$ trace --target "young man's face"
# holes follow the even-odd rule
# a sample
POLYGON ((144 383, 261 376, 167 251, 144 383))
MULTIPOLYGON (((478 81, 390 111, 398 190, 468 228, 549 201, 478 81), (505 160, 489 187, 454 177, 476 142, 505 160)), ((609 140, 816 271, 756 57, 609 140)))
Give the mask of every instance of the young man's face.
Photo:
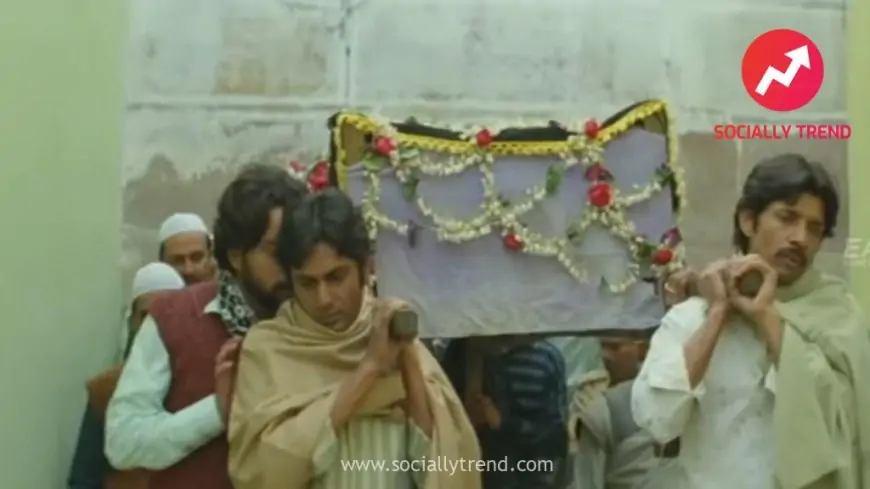
POLYGON ((162 244, 162 252, 161 261, 176 269, 188 285, 214 279, 216 265, 212 255, 209 238, 206 234, 199 232, 187 232, 178 234, 167 239, 162 244))
POLYGON ((749 212, 740 213, 739 220, 741 230, 749 239, 749 253, 758 254, 763 258, 777 271, 781 285, 789 285, 798 279, 812 263, 822 244, 826 224, 824 220, 824 203, 820 198, 805 193, 792 202, 776 201, 755 217, 749 212))
POLYGON ((613 384, 634 378, 638 373, 646 353, 647 347, 647 342, 633 338, 615 337, 603 337, 599 338, 601 349, 603 363, 610 377, 613 384))
POLYGON ((314 247, 312 252, 300 268, 290 271, 294 298, 306 313, 318 323, 336 330, 344 330, 356 321, 361 307, 365 288, 364 277, 368 277, 368 270, 362 269, 358 263, 350 258, 339 255, 334 248, 324 243, 320 243, 314 247))

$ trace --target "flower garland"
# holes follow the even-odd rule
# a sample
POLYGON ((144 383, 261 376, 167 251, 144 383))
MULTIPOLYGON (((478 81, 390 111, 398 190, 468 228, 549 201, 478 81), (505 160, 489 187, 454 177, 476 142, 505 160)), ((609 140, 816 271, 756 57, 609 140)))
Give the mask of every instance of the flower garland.
MULTIPOLYGON (((665 189, 673 189, 682 208, 684 185, 681 173, 675 169, 675 138, 668 129, 669 160, 659 168, 655 179, 625 196, 612 183, 612 177, 603 160, 605 144, 657 109, 668 115, 664 103, 658 105, 643 105, 616 122, 603 129, 596 120, 583 121, 572 130, 566 127, 571 134, 558 152, 562 162, 549 166, 545 181, 528 188, 518 202, 509 202, 498 194, 493 173, 496 153, 493 146, 512 144, 496 142, 502 127, 472 127, 461 130, 461 141, 447 141, 451 148, 447 161, 432 162, 422 156, 421 145, 414 144, 414 136, 399 133, 389 120, 368 116, 366 131, 371 134, 371 143, 363 160, 368 184, 362 199, 362 210, 371 239, 376 240, 379 230, 390 230, 406 236, 413 247, 420 225, 414 222, 398 222, 378 210, 381 171, 391 169, 403 187, 405 197, 416 205, 422 215, 431 221, 438 241, 460 243, 498 232, 506 250, 555 258, 576 280, 585 281, 588 277, 582 266, 571 257, 571 250, 591 225, 598 224, 625 243, 633 259, 623 282, 608 285, 612 292, 622 293, 639 280, 653 278, 645 275, 646 271, 658 278, 682 266, 684 253, 681 236, 675 227, 657 241, 651 241, 639 234, 626 213, 631 207, 647 200, 665 189), (547 237, 531 231, 519 219, 544 200, 558 192, 565 171, 579 165, 583 170, 585 179, 590 182, 585 212, 570 226, 565 236, 547 237), (483 201, 478 214, 470 219, 462 220, 441 216, 415 191, 421 176, 441 177, 458 174, 475 167, 482 175, 483 201)), ((520 149, 512 154, 524 154, 520 149)))

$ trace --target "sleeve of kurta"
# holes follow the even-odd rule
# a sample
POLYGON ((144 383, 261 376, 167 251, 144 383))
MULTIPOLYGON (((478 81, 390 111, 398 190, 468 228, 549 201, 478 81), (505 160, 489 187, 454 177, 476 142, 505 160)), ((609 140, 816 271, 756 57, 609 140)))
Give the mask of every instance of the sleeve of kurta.
POLYGON ((109 404, 106 417, 106 440, 105 453, 111 465, 120 470, 140 468, 152 470, 161 470, 174 465, 223 432, 223 426, 214 396, 209 396, 175 413, 168 412, 163 405, 172 380, 168 353, 160 337, 154 320, 148 316, 137 334, 115 391, 109 404))
POLYGON ((660 329, 653 336, 647 357, 632 389, 632 413, 636 423, 660 443, 667 443, 681 435, 699 397, 704 394, 704 382, 699 383, 694 389, 690 386, 684 353, 684 345, 696 330, 702 326, 705 319, 705 306, 702 299, 692 298, 671 309, 663 319, 660 329))

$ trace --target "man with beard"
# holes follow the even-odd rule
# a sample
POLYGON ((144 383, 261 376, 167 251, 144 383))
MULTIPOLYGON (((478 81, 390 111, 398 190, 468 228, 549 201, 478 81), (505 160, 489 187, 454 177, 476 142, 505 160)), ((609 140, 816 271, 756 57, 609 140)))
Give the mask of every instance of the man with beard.
MULTIPOLYGON (((161 224, 158 233, 159 246, 157 259, 173 268, 183 279, 187 286, 217 279, 217 269, 213 253, 213 239, 204 222, 200 216, 190 213, 174 213, 161 224)), ((133 338, 130 333, 130 329, 126 325, 133 311, 129 307, 125 313, 124 325, 121 331, 121 351, 124 358, 129 350, 133 338)))
MULTIPOLYGON (((141 268, 134 280, 133 301, 126 310, 121 330, 120 353, 120 362, 88 381, 89 400, 80 427, 79 437, 69 480, 70 489, 102 488, 107 474, 104 450, 104 428, 105 406, 115 389, 122 370, 122 363, 128 354, 135 334, 147 313, 147 308, 143 306, 144 300, 137 300, 137 284, 156 273, 176 278, 181 285, 175 288, 215 279, 217 270, 212 251, 212 238, 202 218, 195 214, 187 213, 175 213, 162 223, 158 232, 159 244, 158 257, 161 263, 153 263, 141 268), (101 399, 98 404, 93 399, 101 399)), ((111 474, 110 480, 115 484, 119 477, 115 474, 111 474)))
POLYGON ((205 281, 215 280, 217 271, 213 253, 212 238, 205 224, 200 216, 192 213, 174 213, 161 224, 158 234, 159 244, 159 260, 175 268, 184 279, 188 285, 205 281))
POLYGON ((307 192, 306 187, 280 168, 255 164, 243 170, 226 189, 219 200, 214 231, 215 254, 220 271, 218 281, 201 283, 157 298, 149 307, 149 314, 136 337, 116 390, 108 406, 106 433, 106 454, 110 463, 119 470, 142 468, 152 471, 149 480, 151 489, 189 489, 195 487, 214 489, 232 489, 227 470, 227 446, 224 434, 232 379, 225 374, 224 360, 232 358, 242 338, 256 320, 272 317, 288 291, 284 274, 274 258, 277 237, 284 210, 293 207, 307 192))
POLYGON ((843 281, 815 271, 813 261, 825 238, 833 235, 839 211, 839 196, 825 168, 798 155, 785 154, 760 163, 749 174, 734 213, 734 246, 740 255, 711 264, 697 278, 698 297, 692 297, 670 310, 652 341, 650 351, 633 388, 632 408, 636 422, 662 443, 680 437, 680 454, 674 461, 677 470, 669 470, 658 483, 673 489, 709 488, 780 489, 865 489, 870 486, 870 342, 867 319, 843 281), (747 286, 753 277, 762 282, 758 288, 747 286))
POLYGON ((230 426, 230 470, 236 489, 425 489, 480 489, 480 477, 473 462, 479 460, 478 444, 461 404, 437 362, 417 339, 391 336, 389 321, 401 303, 373 297, 366 286, 372 250, 363 216, 347 196, 336 190, 327 190, 310 196, 294 209, 281 232, 278 257, 293 286, 293 298, 284 304, 274 319, 258 323, 244 343, 240 358, 230 426), (385 463, 385 467, 347 465, 357 463, 385 463))

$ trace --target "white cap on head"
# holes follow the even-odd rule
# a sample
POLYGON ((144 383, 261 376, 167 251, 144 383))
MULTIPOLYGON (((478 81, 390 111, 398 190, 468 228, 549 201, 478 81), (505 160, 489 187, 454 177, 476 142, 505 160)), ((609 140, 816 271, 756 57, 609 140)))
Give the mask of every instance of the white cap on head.
POLYGON ((157 291, 174 290, 185 288, 185 282, 175 269, 168 265, 158 262, 153 262, 144 266, 137 271, 133 280, 131 300, 135 300, 144 294, 157 291))
POLYGON ((165 220, 160 227, 158 235, 158 240, 161 244, 168 239, 179 234, 189 232, 200 232, 207 235, 209 234, 208 228, 201 217, 192 213, 175 213, 165 220))

